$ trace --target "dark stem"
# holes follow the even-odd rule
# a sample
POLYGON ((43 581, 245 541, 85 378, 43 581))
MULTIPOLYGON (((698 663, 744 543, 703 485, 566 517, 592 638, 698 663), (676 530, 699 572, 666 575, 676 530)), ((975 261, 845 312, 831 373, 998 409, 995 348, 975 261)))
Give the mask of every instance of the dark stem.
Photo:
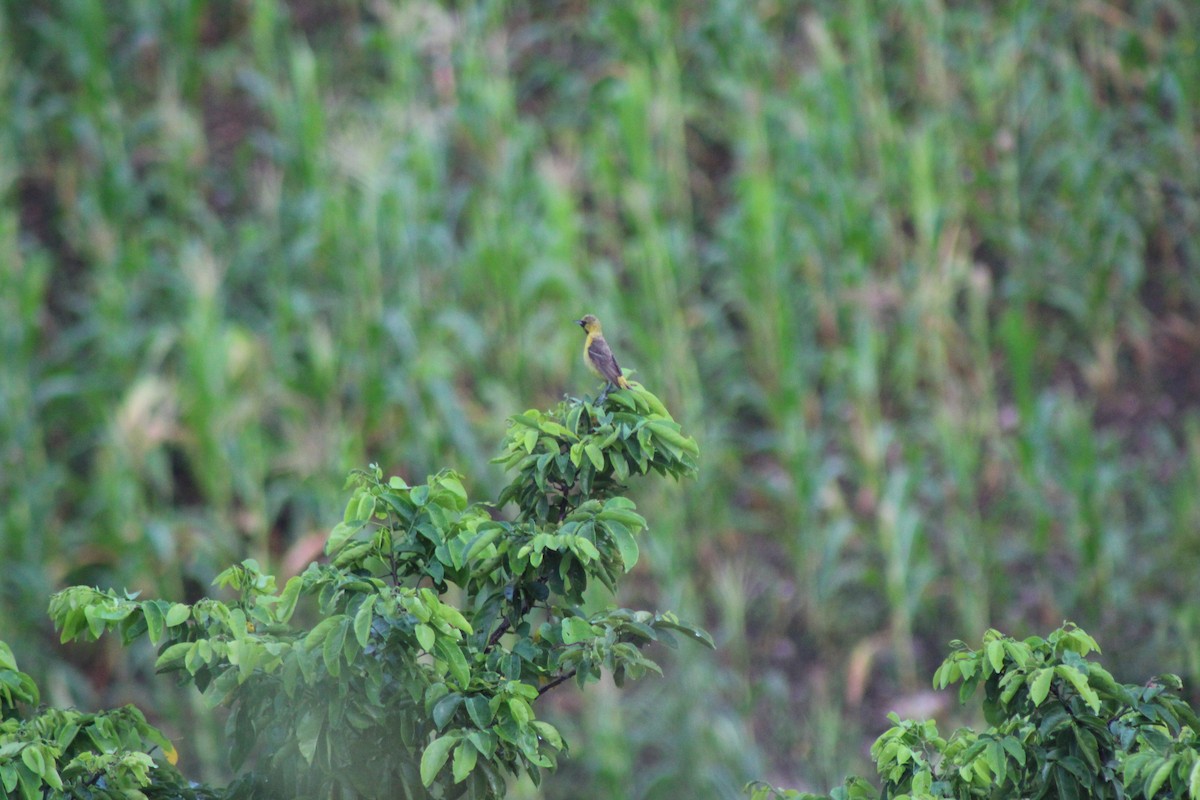
POLYGON ((558 504, 558 517, 557 522, 561 523, 570 509, 569 491, 574 487, 574 482, 569 486, 563 482, 558 481, 551 482, 560 493, 560 500, 558 504))
POLYGON ((538 688, 538 693, 539 697, 550 690, 569 680, 577 674, 577 669, 571 669, 571 670, 558 676, 544 685, 538 688))
MULTIPOLYGON (((502 618, 500 622, 490 636, 484 652, 488 651, 497 644, 499 640, 512 626, 511 618, 506 616, 502 618)), ((527 598, 523 598, 519 610, 515 615, 516 618, 524 618, 534 607, 535 603, 527 598)), ((538 582, 544 584, 546 580, 544 577, 537 580, 538 582)))
POLYGON ((506 617, 501 619, 500 623, 490 637, 485 651, 489 650, 497 644, 499 640, 508 630, 511 626, 510 620, 506 617))
POLYGON ((1060 688, 1052 683, 1051 688, 1051 692, 1056 698, 1076 725, 1082 724, 1079 719, 1071 708, 1069 703, 1064 697, 1060 688))

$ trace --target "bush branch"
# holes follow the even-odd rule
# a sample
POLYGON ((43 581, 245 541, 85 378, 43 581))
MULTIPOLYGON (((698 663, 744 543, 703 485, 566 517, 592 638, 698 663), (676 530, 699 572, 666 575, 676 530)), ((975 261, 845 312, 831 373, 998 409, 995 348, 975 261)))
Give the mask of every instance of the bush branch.
POLYGON ((569 680, 577 674, 577 669, 572 669, 567 672, 560 675, 550 681, 544 685, 538 688, 538 693, 539 697, 550 690, 569 680))

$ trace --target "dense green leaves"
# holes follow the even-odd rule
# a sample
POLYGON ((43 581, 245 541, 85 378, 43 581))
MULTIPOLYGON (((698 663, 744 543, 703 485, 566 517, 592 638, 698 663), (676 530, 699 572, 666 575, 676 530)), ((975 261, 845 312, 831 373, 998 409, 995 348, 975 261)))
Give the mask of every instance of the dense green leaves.
MULTIPOLYGON (((1095 798, 1200 798, 1200 761, 1196 738, 1200 723, 1191 707, 1171 691, 1180 689, 1179 678, 1164 674, 1141 686, 1118 684, 1101 665, 1083 658, 1099 649, 1094 639, 1070 623, 1045 638, 1033 637, 1018 641, 989 629, 979 650, 954 641, 953 651, 934 675, 934 686, 940 689, 961 681, 960 697, 969 698, 982 686, 984 711, 991 727, 979 732, 964 728, 943 739, 933 720, 919 722, 888 715, 894 725, 877 739, 870 751, 883 785, 882 796, 892 798, 1028 797, 1095 798)), ((759 783, 746 786, 752 800, 797 800, 816 797, 759 783)), ((833 798, 879 796, 858 778, 830 793, 833 798)))
POLYGON ((31 800, 54 796, 84 799, 125 797, 170 800, 197 800, 216 796, 207 789, 191 787, 173 767, 178 754, 163 734, 147 723, 142 713, 132 706, 91 714, 75 710, 49 709, 33 711, 40 695, 32 678, 19 670, 8 646, 0 641, 0 795, 31 800))
POLYGON ((699 450, 694 440, 683 435, 678 425, 654 395, 636 384, 632 389, 611 391, 602 405, 586 400, 568 400, 551 412, 528 411, 510 418, 510 427, 501 454, 493 460, 517 471, 515 479, 500 493, 500 502, 514 501, 519 508, 519 520, 560 521, 588 499, 607 499, 618 494, 631 473, 644 474, 652 470, 679 478, 694 474, 699 450))
MULTIPOLYGON (((497 798, 505 793, 505 775, 527 774, 536 781, 567 747, 555 727, 537 718, 536 703, 544 693, 572 679, 581 687, 609 672, 617 684, 661 669, 642 652, 653 641, 674 646, 676 633, 712 647, 708 634, 666 612, 586 608, 583 593, 594 580, 611 590, 639 559, 637 537, 648 525, 621 491, 627 477, 652 471, 679 477, 693 474, 698 451, 654 396, 640 388, 612 392, 603 404, 569 399, 551 411, 513 416, 502 460, 518 473, 499 499, 516 503, 515 520, 503 520, 491 504, 470 504, 460 474, 445 469, 414 486, 373 466, 353 473, 343 519, 332 530, 324 548, 330 563, 313 564, 278 590, 276 580, 251 559, 228 568, 213 583, 235 593, 231 603, 206 598, 189 605, 75 586, 53 596, 50 612, 66 640, 117 631, 127 643, 145 634, 158 649, 156 668, 195 685, 210 705, 227 705, 231 761, 237 766, 256 749, 262 756, 231 790, 230 797, 390 797, 424 788, 431 797, 497 798)), ((43 771, 38 750, 24 757, 43 771)))
POLYGON ((0 640, 0 719, 6 719, 15 713, 15 709, 18 703, 33 706, 38 704, 40 697, 36 684, 30 676, 18 670, 16 660, 9 646, 0 640))

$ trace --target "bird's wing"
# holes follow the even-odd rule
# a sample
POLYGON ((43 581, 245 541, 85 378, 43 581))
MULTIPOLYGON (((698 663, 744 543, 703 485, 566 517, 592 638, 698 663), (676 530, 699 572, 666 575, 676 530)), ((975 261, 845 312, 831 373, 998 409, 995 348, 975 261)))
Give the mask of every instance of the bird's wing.
POLYGON ((602 376, 611 383, 616 384, 622 376, 622 372, 604 337, 596 336, 587 350, 590 359, 602 376))

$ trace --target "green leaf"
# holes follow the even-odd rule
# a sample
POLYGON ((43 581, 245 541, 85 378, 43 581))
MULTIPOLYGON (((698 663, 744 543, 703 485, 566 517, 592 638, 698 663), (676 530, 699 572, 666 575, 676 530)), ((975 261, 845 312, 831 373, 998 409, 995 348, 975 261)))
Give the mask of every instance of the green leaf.
POLYGON ((1005 673, 999 684, 1002 690, 999 698, 1000 706, 1008 706, 1017 693, 1024 684, 1024 678, 1027 677, 1018 671, 1005 673))
POLYGON ((434 706, 431 716, 436 727, 439 731, 443 729, 463 702, 464 696, 459 693, 455 692, 447 695, 437 702, 434 706))
POLYGON ((432 741, 426 748, 422 756, 420 764, 420 775, 422 782, 425 787, 431 786, 437 775, 448 759, 451 749, 459 738, 459 734, 455 732, 440 737, 432 741))
POLYGON ((425 714, 431 714, 433 708, 440 699, 450 693, 449 687, 444 683, 432 683, 426 690, 424 700, 425 714))
POLYGON ((466 508, 467 504, 467 494, 459 478, 451 474, 445 474, 439 480, 439 484, 445 493, 443 496, 448 496, 451 501, 450 507, 460 511, 466 508))
POLYGON ((340 657, 350 625, 349 619, 342 615, 339 623, 324 640, 322 654, 323 660, 330 675, 337 677, 340 673, 340 657))
POLYGON ((1030 698, 1036 707, 1040 706, 1048 696, 1054 674, 1053 668, 1041 668, 1033 673, 1030 677, 1030 698))
POLYGON ((564 644, 572 644, 594 638, 595 633, 590 623, 583 619, 578 617, 570 617, 563 619, 561 624, 562 638, 564 644))
POLYGON ((1193 800, 1200 800, 1200 758, 1198 758, 1194 764, 1190 773, 1188 793, 1193 800))
POLYGON ((607 452, 607 457, 613 468, 614 475, 619 483, 624 483, 628 480, 630 472, 629 464, 626 458, 619 450, 614 449, 607 452))
POLYGON ((621 558, 626 572, 631 571, 639 559, 639 549, 635 539, 627 527, 623 524, 615 520, 610 520, 603 523, 604 527, 610 534, 621 558))
POLYGON ((608 396, 609 400, 631 411, 636 411, 636 405, 632 397, 623 391, 613 391, 608 396))
POLYGON ((452 766, 454 782, 459 783, 465 779, 475 767, 477 760, 478 752, 472 742, 468 739, 462 740, 454 752, 454 757, 452 766))
MULTIPOLYGON (((63 783, 60 775, 56 767, 56 762, 52 759, 46 765, 46 767, 42 774, 42 778, 48 786, 58 792, 63 791, 63 783)), ((147 762, 151 762, 150 757, 139 753, 138 756, 143 756, 147 762)))
POLYGON ((371 595, 366 598, 355 615, 354 624, 354 634, 361 647, 367 647, 374 617, 373 611, 379 595, 371 595))
POLYGON ((173 627, 181 624, 187 621, 191 614, 190 607, 182 603, 174 603, 165 615, 165 622, 168 627, 173 627))
POLYGON ((1019 740, 1010 735, 1005 737, 1002 741, 1002 745, 1009 755, 1022 767, 1024 767, 1026 759, 1025 751, 1019 740))
POLYGON ((585 453, 597 471, 602 470, 604 465, 604 454, 596 444, 592 442, 588 442, 584 448, 585 453))
POLYGON ((326 555, 332 555, 342 548, 349 539, 356 533, 364 527, 365 521, 343 521, 334 526, 328 538, 325 549, 326 555))
POLYGON ((356 517, 361 523, 365 523, 373 517, 377 506, 378 498, 373 494, 366 492, 360 495, 356 517))
POLYGON ((699 449, 695 441, 690 437, 685 437, 680 433, 678 424, 662 421, 654 420, 647 423, 646 427, 659 439, 664 443, 695 456, 699 455, 699 449))
POLYGON ((11 763, 0 764, 0 785, 4 788, 6 795, 10 796, 17 785, 18 779, 18 769, 11 763))
POLYGON ((913 794, 918 797, 929 796, 932 784, 932 774, 928 768, 922 768, 913 776, 912 783, 913 794))
POLYGON ((505 702, 514 721, 520 726, 526 726, 533 718, 533 712, 527 701, 519 697, 509 696, 505 702))
POLYGON ((155 667, 156 671, 164 671, 175 666, 178 662, 182 662, 190 650, 195 646, 195 642, 180 642, 170 646, 159 655, 155 663, 155 667))
POLYGON ((479 531, 471 541, 463 556, 464 562, 473 558, 485 548, 500 536, 504 529, 498 525, 491 526, 485 529, 482 524, 479 531))
POLYGON ((986 652, 988 660, 994 672, 999 673, 1002 671, 1005 656, 1004 643, 1002 640, 993 640, 987 644, 986 652))
POLYGON ((161 640, 164 633, 164 615, 162 610, 159 605, 159 601, 151 600, 144 603, 142 606, 143 613, 146 621, 149 637, 152 644, 157 645, 161 640))
POLYGON ((651 412, 669 420, 671 416, 665 406, 659 398, 639 384, 636 384, 633 390, 646 405, 651 412))
POLYGON ((636 532, 646 528, 646 520, 642 516, 631 510, 620 508, 610 508, 606 505, 605 509, 596 517, 601 520, 611 520, 616 521, 636 532))
POLYGON ((1147 798, 1154 798, 1158 791, 1169 777, 1171 772, 1179 756, 1175 755, 1163 760, 1146 784, 1143 795, 1147 798))
POLYGON ((1007 759, 1002 745, 997 741, 993 740, 987 743, 986 752, 986 763, 999 784, 1004 783, 1007 771, 1007 759))
POLYGON ((603 503, 602 508, 603 511, 621 510, 636 510, 635 502, 624 496, 617 495, 610 498, 603 503))
POLYGON ((1025 643, 1006 640, 1003 643, 1005 651, 1018 667, 1023 669, 1026 667, 1031 654, 1029 646, 1025 643))
POLYGON ((474 632, 472 627, 462 614, 457 609, 450 605, 442 604, 437 612, 440 617, 452 626, 460 630, 469 635, 474 632))
POLYGON ((951 671, 951 662, 948 660, 942 663, 935 671, 933 676, 932 683, 933 688, 939 690, 944 688, 949 683, 951 671))
POLYGON ((466 705, 469 716, 474 724, 481 729, 485 729, 491 725, 494 715, 489 699, 483 695, 473 695, 466 700, 466 705))
POLYGON ((498 740, 495 734, 490 731, 485 731, 481 730, 468 732, 467 737, 475 746, 478 751, 487 759, 492 759, 495 754, 498 740))
POLYGON ((287 623, 293 614, 297 604, 300 593, 303 587, 303 578, 298 575, 288 580, 283 591, 280 596, 280 601, 275 608, 276 620, 281 623, 287 623))
POLYGON ((539 430, 552 436, 570 439, 578 438, 569 429, 558 423, 551 420, 543 420, 538 423, 539 430))
POLYGON ((465 689, 469 686, 471 674, 469 666, 460 648, 453 642, 445 637, 439 637, 435 644, 435 654, 447 663, 450 673, 461 688, 465 689))
POLYGON ((544 740, 556 749, 561 750, 563 747, 563 742, 557 729, 550 723, 540 720, 534 720, 529 724, 544 740))
POLYGON ((1075 724, 1072 728, 1081 754, 1093 772, 1098 774, 1101 769, 1097 740, 1091 732, 1075 724))
POLYGON ((300 752, 306 763, 311 765, 312 763, 321 729, 324 723, 324 714, 310 709, 302 715, 296 727, 297 745, 300 752))
POLYGON ((1066 665, 1057 665, 1055 669, 1056 674, 1068 681, 1072 685, 1094 713, 1099 713, 1101 706, 1101 701, 1096 691, 1089 686, 1085 675, 1076 668, 1066 665))
POLYGON ((600 553, 594 544, 588 539, 581 536, 574 536, 572 542, 572 550, 586 562, 596 560, 600 558, 600 553))
POLYGON ((715 649, 715 644, 710 634, 697 626, 686 623, 674 618, 668 612, 663 618, 656 621, 655 626, 678 631, 711 649, 715 649))
POLYGON ((432 627, 423 623, 418 623, 414 628, 414 633, 420 646, 428 652, 433 652, 434 647, 436 640, 436 633, 432 627))
POLYGON ((344 618, 341 614, 325 618, 315 625, 304 638, 304 647, 308 649, 314 649, 331 633, 332 629, 340 623, 344 618))
POLYGON ((41 778, 44 770, 45 763, 41 748, 35 745, 31 745, 24 748, 21 752, 22 761, 28 769, 41 778))
POLYGON ((541 413, 535 409, 531 409, 521 414, 510 416, 508 421, 530 428, 539 428, 541 413))

